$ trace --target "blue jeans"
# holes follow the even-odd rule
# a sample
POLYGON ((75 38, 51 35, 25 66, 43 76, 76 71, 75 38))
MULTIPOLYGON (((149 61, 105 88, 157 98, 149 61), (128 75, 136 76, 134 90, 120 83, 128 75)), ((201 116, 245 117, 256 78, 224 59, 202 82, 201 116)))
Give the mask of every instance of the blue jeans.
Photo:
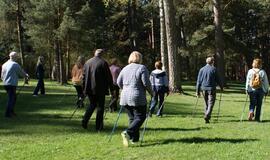
POLYGON ((126 131, 130 137, 130 139, 134 142, 140 141, 139 140, 139 131, 141 126, 144 122, 146 118, 146 106, 123 106, 126 108, 129 118, 129 125, 126 131))
POLYGON ((16 101, 16 86, 12 86, 8 85, 3 87, 5 88, 5 89, 8 95, 7 107, 5 115, 5 117, 11 117, 15 114, 14 112, 14 108, 16 101))
POLYGON ((264 95, 264 93, 262 89, 259 89, 255 90, 251 92, 249 92, 250 102, 249 110, 250 112, 254 112, 255 109, 256 111, 255 116, 255 120, 258 121, 260 121, 261 108, 264 95))
POLYGON ((159 103, 158 108, 159 108, 157 114, 159 116, 163 115, 162 114, 162 112, 164 107, 162 107, 163 101, 164 103, 164 99, 165 93, 162 91, 157 91, 159 92, 154 92, 154 95, 151 100, 150 109, 150 113, 153 114, 155 110, 155 108, 158 102, 158 98, 159 99, 159 103))

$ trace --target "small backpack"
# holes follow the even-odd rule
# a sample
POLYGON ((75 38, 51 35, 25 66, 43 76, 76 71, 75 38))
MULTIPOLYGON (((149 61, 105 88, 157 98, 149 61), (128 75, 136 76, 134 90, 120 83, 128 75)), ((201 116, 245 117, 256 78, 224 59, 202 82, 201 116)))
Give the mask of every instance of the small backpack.
POLYGON ((250 83, 250 86, 255 89, 261 88, 262 84, 262 82, 261 78, 259 74, 260 70, 258 71, 252 70, 255 72, 252 76, 250 83))

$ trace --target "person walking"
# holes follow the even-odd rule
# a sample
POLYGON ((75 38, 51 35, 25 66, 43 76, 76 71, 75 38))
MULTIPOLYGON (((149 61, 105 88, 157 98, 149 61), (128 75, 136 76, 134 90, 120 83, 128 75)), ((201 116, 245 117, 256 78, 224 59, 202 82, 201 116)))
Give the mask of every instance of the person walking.
POLYGON ((3 84, 6 91, 8 95, 7 108, 6 107, 5 117, 10 118, 11 118, 17 115, 15 113, 14 111, 14 107, 16 102, 16 88, 18 84, 18 80, 19 76, 25 77, 27 81, 28 79, 28 75, 21 67, 16 61, 16 60, 18 57, 17 53, 13 51, 9 55, 10 59, 6 62, 4 63, 2 67, 1 78, 3 80, 3 84))
POLYGON ((152 98, 150 108, 150 118, 153 113, 154 113, 156 105, 157 105, 159 99, 159 102, 157 116, 162 116, 164 98, 166 92, 168 97, 169 94, 168 79, 166 72, 162 70, 162 65, 161 61, 157 61, 156 63, 155 61, 155 70, 151 72, 150 76, 150 80, 152 87, 153 92, 154 90, 154 95, 152 98))
POLYGON ((103 130, 103 117, 104 111, 105 95, 110 93, 109 92, 109 88, 112 95, 113 93, 113 85, 112 76, 110 72, 109 66, 108 64, 102 57, 105 51, 102 49, 97 49, 95 52, 94 57, 90 59, 85 63, 83 73, 83 90, 85 95, 87 95, 90 101, 90 105, 87 108, 82 121, 82 127, 87 130, 87 124, 95 109, 96 107, 97 109, 96 120, 96 130, 99 131, 103 130))
POLYGON ((262 68, 262 60, 260 59, 254 59, 252 65, 252 69, 249 70, 246 79, 246 92, 249 96, 250 100, 249 112, 248 119, 250 121, 252 121, 254 117, 256 122, 257 121, 260 122, 260 118, 261 112, 262 103, 264 95, 266 96, 268 93, 269 83, 268 78, 266 73, 262 68), (254 116, 254 112, 256 110, 255 114, 254 116))
POLYGON ((120 71, 121 73, 121 69, 118 65, 117 66, 118 62, 116 58, 113 58, 111 62, 110 70, 112 75, 113 81, 113 86, 115 94, 114 93, 115 97, 111 97, 110 107, 109 105, 109 107, 111 112, 113 112, 117 110, 117 104, 119 97, 119 88, 117 84, 117 79, 119 75, 120 71))
POLYGON ((208 57, 206 60, 206 65, 200 69, 197 79, 196 90, 196 94, 198 98, 200 95, 201 89, 204 98, 205 104, 205 110, 204 117, 205 123, 210 123, 211 116, 213 108, 215 103, 216 95, 216 86, 219 85, 222 92, 223 90, 223 86, 220 80, 219 76, 215 67, 214 66, 214 57, 208 57))
POLYGON ((149 73, 147 69, 142 63, 142 54, 136 51, 133 51, 130 55, 128 61, 128 65, 122 69, 117 80, 117 84, 122 90, 120 100, 120 105, 126 108, 129 118, 129 125, 127 129, 121 133, 122 139, 123 137, 123 142, 124 146, 128 147, 130 139, 132 143, 139 141, 139 130, 146 118, 146 107, 147 109, 146 90, 147 90, 151 96, 153 95, 149 78, 149 73))
POLYGON ((37 86, 36 87, 33 93, 33 96, 38 96, 38 95, 39 89, 41 94, 41 95, 45 95, 44 77, 45 70, 44 67, 44 58, 43 56, 39 56, 38 59, 36 70, 36 77, 38 80, 37 86))
POLYGON ((77 100, 76 104, 78 108, 80 108, 84 107, 83 104, 83 100, 84 98, 82 84, 83 86, 83 68, 85 61, 84 57, 80 56, 79 56, 77 60, 75 65, 73 66, 72 71, 71 73, 73 86, 75 87, 77 94, 77 100))

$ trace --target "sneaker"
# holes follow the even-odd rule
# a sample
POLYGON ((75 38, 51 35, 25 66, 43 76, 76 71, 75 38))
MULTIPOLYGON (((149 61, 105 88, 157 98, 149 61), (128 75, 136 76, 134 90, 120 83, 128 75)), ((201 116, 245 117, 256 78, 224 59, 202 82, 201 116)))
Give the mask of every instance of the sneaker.
POLYGON ((123 131, 121 134, 123 141, 123 145, 126 147, 128 147, 129 143, 130 137, 127 132, 128 131, 123 131))
POLYGON ((35 97, 39 96, 36 94, 31 95, 34 97, 35 97))
POLYGON ((254 113, 253 112, 249 112, 248 119, 250 121, 252 121, 254 116, 254 113))

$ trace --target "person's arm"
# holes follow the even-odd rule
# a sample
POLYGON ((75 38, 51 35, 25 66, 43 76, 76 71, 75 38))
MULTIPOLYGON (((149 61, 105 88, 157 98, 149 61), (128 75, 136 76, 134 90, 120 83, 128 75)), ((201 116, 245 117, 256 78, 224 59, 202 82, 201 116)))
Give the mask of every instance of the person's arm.
POLYGON ((141 80, 146 89, 151 96, 153 96, 153 92, 151 87, 151 83, 149 79, 149 72, 145 66, 143 66, 143 68, 141 70, 141 80))
POLYGON ((267 75, 265 71, 262 72, 264 73, 263 80, 263 86, 265 90, 264 91, 266 96, 268 93, 269 87, 269 83, 267 75))
POLYGON ((109 66, 107 62, 106 63, 105 61, 104 66, 106 72, 105 75, 106 73, 106 78, 109 86, 111 95, 115 96, 114 95, 113 80, 111 72, 109 66))
POLYGON ((199 96, 200 96, 201 85, 202 81, 202 71, 200 68, 200 70, 197 77, 196 90, 196 95, 199 96))
POLYGON ((19 64, 16 65, 17 74, 22 77, 27 78, 30 76, 23 70, 19 64))
POLYGON ((119 87, 119 88, 123 89, 123 69, 119 74, 118 78, 117 79, 117 84, 119 87))
POLYGON ((246 83, 245 87, 246 93, 248 93, 250 81, 251 79, 251 73, 252 75, 251 70, 249 70, 246 77, 246 83))

